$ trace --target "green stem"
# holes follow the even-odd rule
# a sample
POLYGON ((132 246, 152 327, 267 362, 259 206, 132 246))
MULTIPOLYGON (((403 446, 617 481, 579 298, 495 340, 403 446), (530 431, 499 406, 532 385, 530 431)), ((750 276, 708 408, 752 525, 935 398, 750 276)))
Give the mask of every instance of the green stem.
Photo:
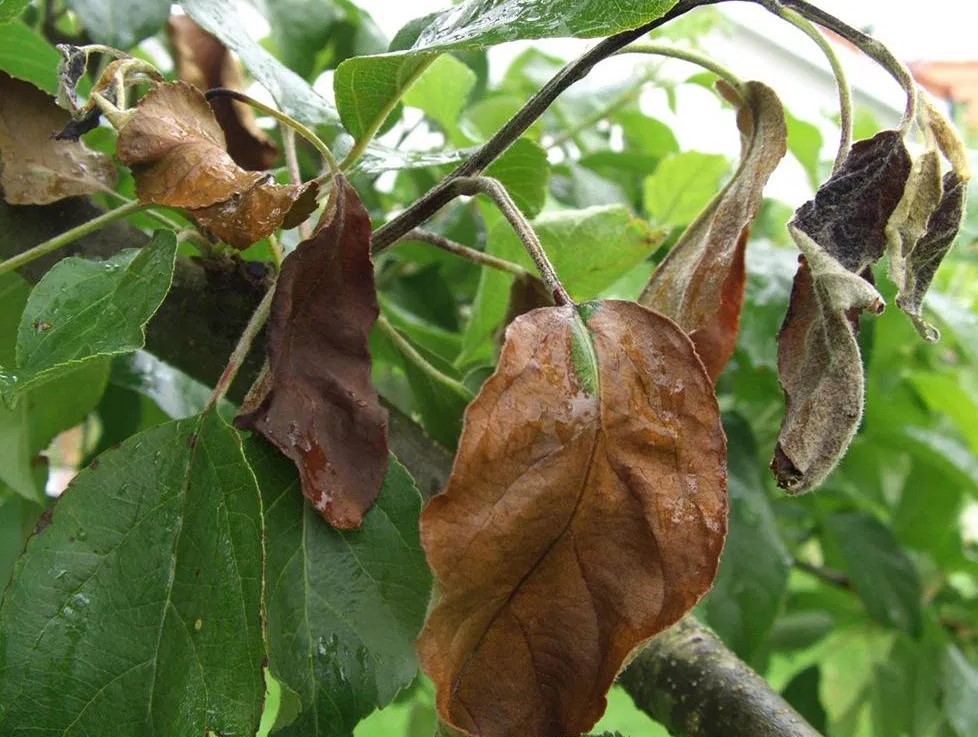
POLYGON ((546 254, 533 228, 516 205, 503 185, 491 177, 480 176, 454 179, 453 186, 458 194, 471 196, 480 193, 489 196, 509 222, 526 249, 544 282, 550 290, 556 305, 560 306, 576 304, 563 286, 552 264, 546 254))
POLYGON ((627 46, 615 55, 621 55, 631 53, 642 53, 669 57, 695 64, 715 74, 729 83, 739 94, 742 90, 743 83, 733 72, 709 57, 690 50, 677 48, 662 44, 643 43, 627 46))
POLYGON ((150 206, 134 200, 128 204, 107 212, 93 219, 64 232, 34 247, 0 263, 0 274, 12 271, 32 261, 55 251, 75 241, 112 223, 135 213, 150 206))
POLYGON ((275 286, 273 285, 266 293, 256 308, 240 337, 206 405, 205 411, 214 407, 223 399, 251 349, 255 339, 268 321, 274 296, 275 286))
POLYGON ((580 150, 582 148, 576 137, 581 131, 591 127, 608 116, 622 106, 636 98, 641 92, 643 86, 654 77, 650 74, 646 74, 632 87, 611 100, 607 105, 587 116, 579 122, 553 138, 550 143, 550 147, 560 147, 569 140, 573 140, 580 150))
POLYGON ((404 81, 397 93, 390 98, 381 109, 368 128, 357 139, 353 147, 340 164, 340 168, 344 171, 348 171, 363 153, 382 127, 387 118, 396 107, 403 95, 407 90, 433 62, 437 58, 437 54, 432 54, 431 57, 419 63, 418 67, 404 81))
POLYGON ((472 400, 474 396, 472 392, 460 382, 444 374, 434 366, 404 338, 383 314, 378 316, 377 327, 388 337, 405 359, 409 361, 429 378, 436 383, 444 387, 467 402, 472 400))
POLYGON ((838 89, 840 113, 840 141, 832 172, 838 171, 848 154, 852 141, 852 92, 840 60, 829 42, 813 23, 795 11, 788 8, 781 7, 779 15, 814 40, 828 60, 836 80, 838 89))
POLYGON ((229 97, 237 101, 247 104, 272 117, 307 140, 321 155, 331 174, 336 175, 340 174, 340 168, 333 154, 323 141, 309 128, 288 115, 257 100, 241 92, 225 88, 214 88, 207 91, 205 95, 208 101, 216 97, 229 97))
POLYGON ((517 264, 474 249, 435 233, 421 229, 414 229, 404 236, 403 240, 414 240, 427 243, 466 260, 518 276, 524 276, 529 273, 526 269, 517 264))

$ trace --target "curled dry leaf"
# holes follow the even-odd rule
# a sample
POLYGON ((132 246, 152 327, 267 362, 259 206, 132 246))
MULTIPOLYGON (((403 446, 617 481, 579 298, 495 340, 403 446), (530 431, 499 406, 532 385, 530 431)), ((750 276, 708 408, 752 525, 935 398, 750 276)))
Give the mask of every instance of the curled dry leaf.
POLYGON ((268 372, 264 381, 253 388, 234 424, 258 432, 278 448, 298 466, 304 494, 331 525, 343 529, 357 527, 379 493, 387 470, 387 416, 370 381, 369 331, 379 315, 370 252, 370 219, 354 188, 344 179, 338 178, 329 208, 313 237, 299 245, 284 261, 275 292, 268 332, 268 372))
POLYGON ((829 474, 844 454, 857 429, 863 410, 863 372, 857 339, 859 314, 865 310, 880 313, 885 303, 872 284, 870 267, 882 256, 887 240, 886 227, 903 196, 911 168, 910 158, 898 131, 885 131, 869 140, 856 142, 840 168, 796 214, 788 229, 804 257, 795 278, 789 309, 779 334, 778 376, 786 398, 786 408, 771 466, 780 486, 795 494, 812 490, 829 474))
POLYGON ((236 248, 244 248, 289 222, 301 222, 315 207, 313 185, 278 185, 265 173, 246 171, 238 166, 226 151, 224 135, 202 93, 184 81, 158 85, 141 99, 128 123, 120 129, 116 151, 121 161, 132 168, 140 201, 187 209, 202 225, 236 248))
POLYGON ((630 302, 609 301, 538 309, 518 318, 509 327, 498 367, 468 409, 452 474, 444 492, 432 499, 421 516, 422 542, 441 591, 418 642, 422 665, 436 684, 439 715, 457 728, 480 737, 555 737, 586 732, 604 712, 606 692, 633 649, 680 618, 710 588, 727 526, 725 443, 712 384, 688 337, 670 319, 630 302))
POLYGON ((915 159, 902 197, 886 226, 887 247, 891 280, 898 285, 902 285, 906 277, 906 260, 927 229, 929 219, 942 198, 941 164, 937 149, 929 149, 915 159))
POLYGON ((0 72, 0 156, 3 164, 0 182, 7 202, 16 205, 47 204, 67 197, 88 194, 114 187, 116 179, 116 170, 110 158, 77 142, 54 140, 70 119, 69 114, 60 108, 48 94, 30 84, 0 72))
POLYGON ((773 90, 758 82, 747 82, 743 87, 743 97, 723 82, 721 92, 738 107, 737 122, 742 138, 741 164, 732 179, 682 235, 667 257, 657 268, 639 299, 639 303, 673 318, 689 335, 714 382, 733 353, 737 338, 746 277, 745 251, 750 224, 761 205, 763 188, 786 151, 786 123, 781 103, 773 90))
MULTIPOLYGON (((174 55, 178 78, 204 91, 218 87, 244 91, 245 85, 240 65, 220 40, 200 27, 189 16, 182 15, 169 18, 167 29, 174 55)), ((237 164, 247 170, 264 170, 273 166, 279 155, 278 148, 265 133, 257 127, 252 109, 245 104, 225 98, 216 98, 209 103, 225 135, 228 153, 237 164)))

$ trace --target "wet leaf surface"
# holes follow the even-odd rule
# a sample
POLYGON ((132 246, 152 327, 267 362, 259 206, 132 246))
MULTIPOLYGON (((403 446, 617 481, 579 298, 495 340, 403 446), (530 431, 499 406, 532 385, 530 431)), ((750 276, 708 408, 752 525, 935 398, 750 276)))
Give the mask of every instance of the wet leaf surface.
POLYGON ((120 160, 132 169, 140 201, 188 209, 191 215, 216 235, 237 248, 245 248, 288 222, 295 225, 315 210, 313 185, 278 185, 266 173, 245 171, 236 164, 226 150, 224 134, 202 92, 184 82, 157 85, 140 100, 131 119, 119 132, 117 151, 120 160))
POLYGON ((143 39, 153 35, 163 28, 171 5, 163 0, 70 0, 67 4, 78 16, 87 32, 94 41, 125 50, 129 49, 143 39))
POLYGON ((387 416, 370 381, 369 330, 377 319, 378 309, 370 251, 370 219, 353 186, 341 177, 322 224, 312 238, 302 243, 285 259, 277 284, 268 332, 269 373, 263 386, 254 388, 235 423, 261 434, 295 462, 300 471, 303 493, 332 525, 341 528, 357 527, 379 493, 387 468, 387 416))
POLYGON ((712 386, 688 338, 670 320, 630 302, 596 302, 581 307, 540 308, 512 322, 497 370, 467 411, 458 454, 447 488, 422 511, 422 541, 441 593, 418 642, 423 666, 437 686, 439 714, 455 726, 479 737, 575 734, 589 730, 605 709, 605 694, 630 650, 676 620, 710 587, 726 529, 725 445, 712 386))
POLYGON ((6 202, 16 205, 45 204, 76 195, 89 194, 113 187, 116 180, 115 168, 109 156, 92 151, 79 142, 53 140, 70 120, 70 115, 57 106, 50 96, 29 83, 15 79, 0 70, 0 158, 3 164, 0 182, 6 202))
POLYGON ((108 723, 118 737, 141 737, 148 734, 203 735, 207 729, 223 734, 255 734, 263 704, 261 605, 261 506, 254 477, 246 465, 237 435, 212 412, 186 420, 168 423, 133 437, 82 472, 56 506, 49 526, 32 538, 16 566, 0 612, 0 686, 5 708, 0 714, 0 734, 103 734, 108 723))
MULTIPOLYGON (((188 15, 170 16, 167 26, 168 35, 174 55, 178 78, 191 84, 203 91, 216 87, 245 91, 246 84, 238 63, 220 40, 200 27, 188 15)), ((257 127, 252 109, 248 105, 225 98, 218 97, 208 102, 226 137, 228 154, 238 165, 247 170, 264 170, 272 167, 279 156, 278 148, 268 136, 257 127)))
POLYGON ((709 374, 715 381, 733 353, 737 340, 746 279, 745 250, 750 225, 761 205, 764 185, 786 152, 786 124, 781 103, 771 89, 757 81, 744 84, 744 99, 740 101, 732 89, 727 93, 738 108, 737 120, 742 139, 741 164, 731 180, 683 234, 665 259, 656 269, 638 301, 643 305, 671 317, 690 335, 709 374))

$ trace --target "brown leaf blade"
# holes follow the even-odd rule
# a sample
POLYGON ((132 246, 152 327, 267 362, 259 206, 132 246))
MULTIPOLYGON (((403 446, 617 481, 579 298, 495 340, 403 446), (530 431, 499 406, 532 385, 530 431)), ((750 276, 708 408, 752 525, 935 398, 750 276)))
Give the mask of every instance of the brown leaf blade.
POLYGON ((117 153, 121 161, 133 170, 139 199, 144 202, 188 209, 199 222, 236 248, 243 249, 282 226, 284 222, 304 219, 315 207, 315 201, 306 196, 313 185, 279 185, 264 173, 246 171, 238 166, 227 152, 224 134, 202 93, 190 84, 178 82, 157 85, 140 100, 132 117, 119 131, 117 153))
MULTIPOLYGON (((243 91, 245 85, 240 66, 220 40, 200 27, 188 15, 172 16, 168 21, 167 30, 173 52, 178 77, 203 91, 219 87, 243 91)), ((252 109, 242 103, 223 98, 217 98, 209 102, 216 119, 225 134, 228 153, 239 166, 247 170, 263 170, 272 167, 278 158, 278 148, 270 138, 257 127, 252 109)))
POLYGON ((422 514, 422 541, 441 590, 418 643, 422 664, 437 686, 439 715, 450 724, 478 737, 551 737, 588 731, 605 709, 605 694, 631 650, 681 617, 712 584, 726 529, 725 443, 712 386, 687 336, 671 320, 633 303, 610 301, 582 306, 583 319, 572 306, 541 308, 518 318, 510 325, 498 368, 469 407, 453 471, 445 491, 432 500, 422 514))
POLYGON ((732 354, 736 343, 746 280, 745 251, 750 224, 760 208, 764 186, 785 153, 787 132, 783 109, 777 95, 760 82, 746 82, 742 100, 732 88, 726 92, 738 107, 737 123, 742 137, 742 161, 733 178, 689 227, 654 273, 639 299, 639 303, 671 317, 690 334, 710 376, 715 381, 732 354))
POLYGON ((55 140, 56 136, 70 120, 69 114, 60 108, 49 95, 29 83, 13 78, 0 70, 0 158, 3 164, 0 179, 6 201, 14 205, 35 205, 48 204, 67 197, 89 194, 114 187, 116 180, 116 170, 110 158, 89 149, 79 142, 55 140))
POLYGON ((291 459, 299 469, 304 494, 331 525, 343 529, 359 527, 362 517, 379 494, 387 468, 387 416, 371 383, 368 334, 379 313, 370 254, 370 219, 354 188, 344 178, 338 178, 327 221, 284 260, 274 296, 268 332, 268 375, 263 385, 254 389, 235 421, 237 427, 257 431, 291 459))

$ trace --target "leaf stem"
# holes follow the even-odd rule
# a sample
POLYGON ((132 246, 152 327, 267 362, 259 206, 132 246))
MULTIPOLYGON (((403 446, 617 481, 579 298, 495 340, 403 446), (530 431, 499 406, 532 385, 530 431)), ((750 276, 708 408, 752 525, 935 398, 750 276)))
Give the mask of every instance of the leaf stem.
POLYGON ((667 13, 637 28, 605 38, 575 60, 566 65, 552 78, 501 128, 471 156, 409 207, 375 232, 372 241, 372 250, 376 254, 400 239, 408 232, 428 219, 458 194, 452 182, 458 179, 478 175, 513 144, 546 110, 561 93, 587 75, 597 63, 652 31, 697 7, 716 4, 725 0, 680 0, 667 13))
POLYGON ((275 290, 274 284, 266 293, 256 308, 240 337, 205 407, 205 411, 214 407, 223 399, 252 347, 254 340, 264 327, 269 318, 275 290))
POLYGON ((127 204, 103 214, 64 232, 0 263, 0 274, 12 271, 32 261, 55 251, 71 243, 116 221, 149 207, 149 205, 136 201, 132 201, 127 204))
POLYGON ((726 81, 740 93, 743 85, 743 81, 730 70, 709 57, 693 51, 662 44, 645 43, 630 45, 615 54, 622 55, 632 53, 637 53, 664 56, 681 60, 697 65, 715 74, 726 81))
POLYGON ((519 276, 528 275, 528 271, 520 265, 474 249, 435 233, 420 228, 416 228, 405 235, 401 242, 408 240, 414 240, 423 242, 475 263, 519 276))
POLYGON ((852 109, 853 105, 851 88, 849 84, 843 67, 834 49, 825 37, 812 22, 797 12, 783 6, 778 13, 781 17, 799 29, 814 40, 828 60, 837 83, 840 112, 840 141, 833 168, 833 173, 838 172, 848 153, 852 142, 853 126, 852 109))
POLYGON ((377 134, 390 114, 396 107, 405 92, 435 60, 440 54, 433 53, 429 58, 421 61, 416 69, 406 78, 396 94, 390 97, 381 109, 370 125, 356 140, 353 147, 344 158, 339 167, 345 172, 349 170, 360 157, 377 134))
POLYGON ((409 361, 434 382, 443 386, 466 401, 471 401, 474 395, 465 385, 442 372, 434 366, 405 338, 400 333, 383 314, 378 316, 376 325, 392 342, 405 359, 409 361))
POLYGON ((574 302, 560 281, 535 232, 526 218, 516 205, 503 185, 497 180, 490 177, 480 176, 454 179, 453 187, 459 195, 468 195, 483 194, 490 197, 511 225, 533 261, 542 279, 550 290, 556 305, 574 305, 574 302))
POLYGON ((208 101, 216 97, 229 97, 234 100, 247 104, 272 117, 307 140, 319 152, 331 174, 336 175, 340 173, 340 168, 333 154, 324 142, 309 128, 285 113, 267 105, 241 92, 226 88, 212 88, 204 94, 208 101))

